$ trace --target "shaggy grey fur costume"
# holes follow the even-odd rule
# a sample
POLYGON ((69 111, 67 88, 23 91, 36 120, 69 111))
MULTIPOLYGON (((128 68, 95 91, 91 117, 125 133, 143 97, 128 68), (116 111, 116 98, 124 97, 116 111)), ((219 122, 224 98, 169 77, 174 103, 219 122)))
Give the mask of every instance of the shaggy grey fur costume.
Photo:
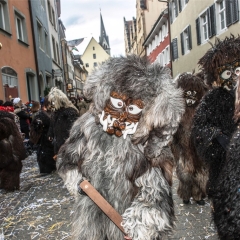
POLYGON ((207 197, 206 196, 206 192, 207 172, 203 164, 203 161, 197 156, 195 147, 192 143, 192 139, 190 138, 193 118, 196 109, 207 90, 207 86, 206 86, 203 81, 204 80, 193 74, 187 73, 182 73, 177 80, 177 87, 180 88, 184 91, 184 97, 186 101, 186 110, 182 118, 181 122, 177 131, 174 137, 173 142, 171 146, 175 158, 176 164, 176 170, 177 176, 179 180, 179 184, 177 192, 180 198, 182 198, 185 204, 189 203, 191 196, 198 204, 203 205, 204 203, 203 198, 207 197))
POLYGON ((89 197, 77 194, 77 184, 82 177, 86 177, 101 194, 123 217, 122 225, 126 233, 134 240, 155 240, 160 239, 170 233, 174 224, 174 213, 172 195, 170 186, 172 177, 173 156, 169 147, 173 135, 176 131, 184 111, 184 104, 181 90, 176 88, 172 81, 168 69, 156 64, 151 64, 146 60, 132 55, 127 57, 111 58, 99 67, 88 77, 84 90, 84 95, 93 101, 88 112, 83 115, 74 123, 69 137, 59 151, 57 162, 57 168, 69 191, 77 195, 73 221, 73 239, 86 240, 118 240, 123 239, 123 234, 96 205, 89 197), (124 94, 135 99, 142 99, 144 106, 136 131, 133 135, 127 135, 126 139, 109 134, 103 131, 103 126, 99 124, 101 114, 113 91, 124 94))

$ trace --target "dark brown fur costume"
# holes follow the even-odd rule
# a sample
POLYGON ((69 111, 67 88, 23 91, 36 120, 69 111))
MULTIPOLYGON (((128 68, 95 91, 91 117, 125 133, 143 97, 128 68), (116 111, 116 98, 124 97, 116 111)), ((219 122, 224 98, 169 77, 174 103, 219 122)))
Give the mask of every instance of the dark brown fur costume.
POLYGON ((186 101, 187 101, 188 97, 186 95, 187 92, 196 92, 195 99, 196 99, 195 103, 189 106, 186 103, 186 109, 185 113, 182 118, 181 122, 177 131, 174 137, 172 145, 172 150, 175 158, 176 166, 176 170, 177 176, 179 180, 179 184, 177 192, 180 198, 187 202, 192 196, 194 200, 198 201, 206 196, 206 188, 207 174, 202 164, 202 161, 197 157, 196 152, 194 147, 191 143, 190 134, 191 134, 192 120, 197 106, 207 90, 207 86, 205 85, 202 79, 195 75, 187 73, 182 73, 179 77, 177 81, 177 87, 183 89, 186 101))
POLYGON ((23 143, 20 133, 14 121, 14 115, 7 112, 0 111, 0 188, 6 190, 11 191, 19 189, 20 185, 20 174, 22 167, 21 161, 26 157, 25 149, 23 143))

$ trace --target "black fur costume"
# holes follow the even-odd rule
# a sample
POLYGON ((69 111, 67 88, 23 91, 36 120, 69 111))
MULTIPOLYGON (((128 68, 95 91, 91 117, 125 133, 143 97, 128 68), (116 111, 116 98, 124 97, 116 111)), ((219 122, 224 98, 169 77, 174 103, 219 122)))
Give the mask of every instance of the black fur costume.
POLYGON ((75 122, 71 130, 69 137, 60 150, 57 161, 58 171, 69 190, 77 196, 74 210, 72 237, 76 240, 118 240, 123 239, 123 234, 107 217, 88 196, 77 194, 78 181, 85 176, 102 195, 122 216, 122 225, 128 236, 135 240, 159 240, 171 233, 174 223, 174 213, 171 189, 173 158, 169 145, 178 127, 181 117, 184 112, 184 102, 182 96, 182 90, 176 88, 172 81, 169 69, 163 67, 158 64, 151 64, 146 60, 134 55, 111 58, 102 64, 89 75, 84 88, 84 94, 87 99, 92 99, 90 109, 75 122))
POLYGON ((212 201, 213 205, 213 216, 214 222, 217 228, 220 239, 227 240, 240 239, 239 223, 240 211, 236 202, 239 201, 239 163, 237 163, 239 159, 238 149, 239 147, 238 136, 234 134, 227 159, 226 158, 229 142, 234 132, 238 128, 234 120, 235 98, 235 87, 237 78, 236 71, 237 65, 240 66, 240 37, 236 38, 232 36, 223 40, 217 39, 215 46, 207 52, 199 62, 202 66, 206 74, 208 83, 215 81, 215 85, 219 87, 213 89, 204 98, 198 109, 194 118, 193 136, 195 145, 199 154, 205 161, 209 168, 208 194, 212 201))
POLYGON ((11 191, 19 189, 20 185, 20 175, 22 167, 21 160, 25 159, 26 155, 25 149, 23 143, 22 138, 16 124, 14 120, 14 115, 8 112, 0 111, 0 188, 6 190, 11 191))
POLYGON ((177 80, 177 87, 182 89, 184 92, 184 96, 186 103, 186 110, 183 116, 178 129, 174 137, 172 145, 172 150, 175 158, 176 164, 176 170, 177 176, 179 180, 179 184, 177 192, 180 198, 182 198, 184 203, 188 204, 191 197, 199 204, 204 204, 203 198, 205 198, 206 194, 206 188, 207 174, 202 162, 198 157, 194 146, 190 138, 193 117, 197 106, 207 90, 207 86, 206 86, 203 81, 204 80, 193 74, 187 73, 182 73, 177 80))
POLYGON ((222 171, 219 175, 218 182, 214 190, 214 196, 213 200, 214 212, 213 216, 218 232, 219 238, 222 240, 236 240, 240 239, 240 130, 238 129, 234 134, 231 141, 227 155, 227 160, 223 167, 222 171))
POLYGON ((194 119, 192 132, 195 146, 199 155, 206 163, 209 168, 209 179, 207 189, 209 197, 212 198, 212 191, 218 184, 218 176, 225 162, 226 156, 226 149, 229 143, 229 141, 236 127, 236 125, 233 119, 234 113, 235 92, 232 89, 234 83, 222 80, 218 71, 224 64, 233 62, 239 55, 240 46, 239 43, 239 38, 237 39, 232 36, 229 38, 227 37, 223 40, 217 39, 215 46, 211 49, 200 59, 199 63, 202 67, 207 79, 208 84, 215 82, 218 87, 213 88, 203 99, 196 112, 194 119))
POLYGON ((39 167, 40 173, 50 173, 55 170, 56 170, 56 163, 54 159, 53 160, 54 154, 54 147, 51 141, 49 141, 48 136, 48 132, 50 125, 50 113, 46 111, 39 111, 35 116, 35 117, 31 124, 31 134, 33 131, 37 134, 35 135, 40 135, 38 142, 37 159, 39 167))

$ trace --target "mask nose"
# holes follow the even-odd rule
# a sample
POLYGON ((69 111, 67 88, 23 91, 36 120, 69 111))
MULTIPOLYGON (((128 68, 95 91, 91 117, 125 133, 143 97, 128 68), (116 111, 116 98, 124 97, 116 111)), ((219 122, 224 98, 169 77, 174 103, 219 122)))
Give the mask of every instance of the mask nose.
POLYGON ((119 119, 120 122, 125 122, 125 121, 127 118, 127 111, 126 113, 125 111, 121 113, 119 119))

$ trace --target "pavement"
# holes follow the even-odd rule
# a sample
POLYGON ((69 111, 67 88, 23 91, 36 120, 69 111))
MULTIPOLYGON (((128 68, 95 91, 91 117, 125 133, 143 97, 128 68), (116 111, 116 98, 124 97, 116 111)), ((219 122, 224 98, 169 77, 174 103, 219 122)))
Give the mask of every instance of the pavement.
MULTIPOLYGON (((21 184, 20 191, 10 192, 6 192, 0 189, 0 240, 16 239, 19 240, 46 240, 50 239, 59 240, 71 240, 71 217, 73 210, 74 199, 68 192, 58 174, 54 173, 47 175, 40 175, 39 172, 35 154, 34 153, 23 161, 23 169, 21 175, 21 184)), ((168 240, 186 240, 195 239, 202 240, 206 239, 211 240, 218 240, 217 234, 211 219, 211 206, 207 199, 205 206, 199 206, 193 201, 187 205, 182 204, 182 200, 177 196, 176 192, 178 181, 174 175, 173 192, 173 196, 175 205, 176 223, 175 230, 168 240)))

